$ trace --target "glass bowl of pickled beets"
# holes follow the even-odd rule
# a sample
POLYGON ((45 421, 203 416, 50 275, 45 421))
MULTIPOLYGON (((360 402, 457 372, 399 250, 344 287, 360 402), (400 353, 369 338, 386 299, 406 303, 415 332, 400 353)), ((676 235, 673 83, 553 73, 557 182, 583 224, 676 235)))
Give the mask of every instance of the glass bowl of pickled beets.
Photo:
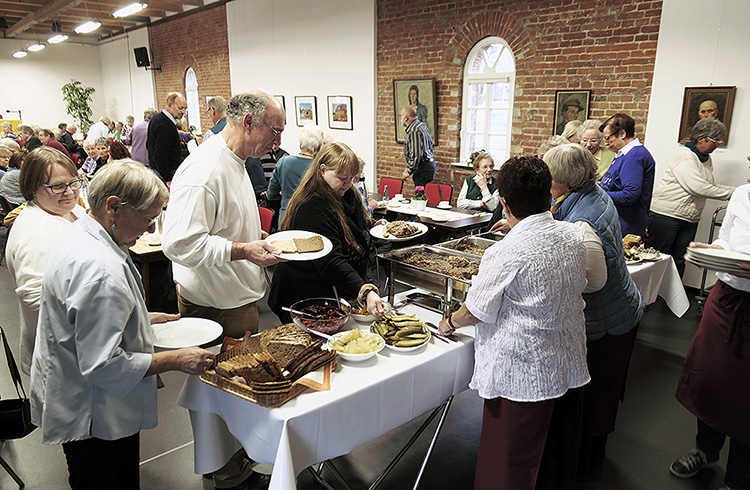
POLYGON ((340 308, 336 299, 332 298, 311 298, 295 302, 290 309, 295 310, 290 313, 294 323, 302 330, 311 329, 330 335, 339 332, 349 319, 351 310, 351 306, 347 301, 342 299, 340 308), (299 313, 305 313, 301 316, 299 313))

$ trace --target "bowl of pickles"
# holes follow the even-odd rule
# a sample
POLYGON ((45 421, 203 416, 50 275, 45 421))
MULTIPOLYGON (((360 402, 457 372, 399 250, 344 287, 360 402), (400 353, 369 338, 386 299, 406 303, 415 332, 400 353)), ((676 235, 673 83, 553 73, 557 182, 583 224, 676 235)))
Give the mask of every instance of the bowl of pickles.
POLYGON ((370 327, 370 332, 377 334, 384 339, 386 348, 398 352, 409 352, 419 349, 428 343, 431 337, 430 331, 424 325, 415 315, 395 312, 392 312, 373 322, 370 327))

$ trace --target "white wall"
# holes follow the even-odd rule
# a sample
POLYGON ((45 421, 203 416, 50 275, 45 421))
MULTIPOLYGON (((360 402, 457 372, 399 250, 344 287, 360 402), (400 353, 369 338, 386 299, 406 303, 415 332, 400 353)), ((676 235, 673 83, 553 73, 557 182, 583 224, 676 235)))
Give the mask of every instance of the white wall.
POLYGON ((144 27, 122 36, 115 40, 99 46, 106 110, 106 114, 114 120, 118 120, 124 123, 127 115, 133 115, 136 123, 142 121, 143 110, 148 107, 155 107, 155 92, 153 75, 152 71, 137 67, 133 51, 137 47, 147 47, 151 56, 148 29, 144 27))
POLYGON ((237 0, 226 4, 227 14, 232 92, 237 93, 252 87, 261 87, 276 95, 284 95, 287 109, 287 124, 282 139, 282 147, 291 153, 299 152, 298 137, 300 128, 296 126, 294 96, 311 95, 317 96, 318 124, 337 141, 347 144, 368 163, 365 169, 369 188, 374 179, 375 164, 376 48, 376 0, 274 0, 237 0), (328 125, 327 95, 348 95, 353 97, 353 131, 330 129, 328 125))
POLYGON ((73 79, 79 80, 83 85, 95 88, 92 106, 94 122, 104 113, 104 88, 98 47, 65 42, 57 45, 49 45, 42 51, 29 53, 27 57, 20 59, 12 58, 11 53, 30 44, 29 40, 0 39, 0 72, 4 81, 3 88, 0 94, 0 113, 5 118, 17 118, 17 114, 7 114, 6 110, 22 110, 22 121, 27 124, 38 124, 44 128, 56 128, 59 123, 65 121, 72 124, 73 120, 67 113, 66 105, 62 97, 61 86, 73 79))
MULTIPOLYGON (((750 57, 747 52, 750 41, 750 32, 745 24, 750 17, 750 3, 746 0, 664 0, 646 137, 646 145, 656 160, 656 186, 660 180, 671 158, 680 146, 677 142, 684 88, 695 86, 737 86, 728 146, 716 150, 712 155, 716 182, 734 185, 744 184, 749 174, 747 157, 750 152, 750 144, 746 137, 750 132, 750 109, 748 105, 748 89, 750 85, 750 57)), ((709 199, 695 239, 707 242, 712 214, 716 207, 725 203, 709 199)), ((688 264, 684 280, 685 285, 700 287, 701 271, 688 264)))

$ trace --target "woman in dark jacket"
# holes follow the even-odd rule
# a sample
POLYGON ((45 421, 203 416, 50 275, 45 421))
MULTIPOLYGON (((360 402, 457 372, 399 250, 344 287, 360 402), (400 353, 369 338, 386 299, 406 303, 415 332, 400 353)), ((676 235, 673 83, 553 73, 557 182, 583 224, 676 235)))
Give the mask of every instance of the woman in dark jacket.
POLYGON ((281 309, 303 299, 318 297, 333 297, 333 285, 342 297, 349 298, 356 297, 361 304, 365 304, 372 314, 382 317, 384 310, 377 287, 366 279, 370 242, 369 228, 373 225, 357 191, 352 185, 352 178, 360 173, 358 157, 350 148, 340 143, 331 143, 321 150, 302 178, 299 186, 291 198, 281 225, 281 230, 302 230, 314 232, 326 237, 333 243, 333 250, 324 257, 310 261, 292 261, 278 264, 274 272, 269 299, 269 306, 283 322, 290 322, 290 315, 281 309))

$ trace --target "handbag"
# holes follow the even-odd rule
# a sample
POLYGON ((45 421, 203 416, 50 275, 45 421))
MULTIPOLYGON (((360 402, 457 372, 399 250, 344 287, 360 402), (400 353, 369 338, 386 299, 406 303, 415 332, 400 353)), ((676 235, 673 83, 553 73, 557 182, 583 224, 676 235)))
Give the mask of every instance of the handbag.
POLYGON ((26 396, 23 386, 21 376, 11 351, 9 344, 2 327, 0 327, 0 336, 3 343, 12 381, 14 382, 18 398, 14 399, 0 400, 0 440, 7 439, 18 439, 24 437, 37 428, 31 421, 30 399, 26 396))

